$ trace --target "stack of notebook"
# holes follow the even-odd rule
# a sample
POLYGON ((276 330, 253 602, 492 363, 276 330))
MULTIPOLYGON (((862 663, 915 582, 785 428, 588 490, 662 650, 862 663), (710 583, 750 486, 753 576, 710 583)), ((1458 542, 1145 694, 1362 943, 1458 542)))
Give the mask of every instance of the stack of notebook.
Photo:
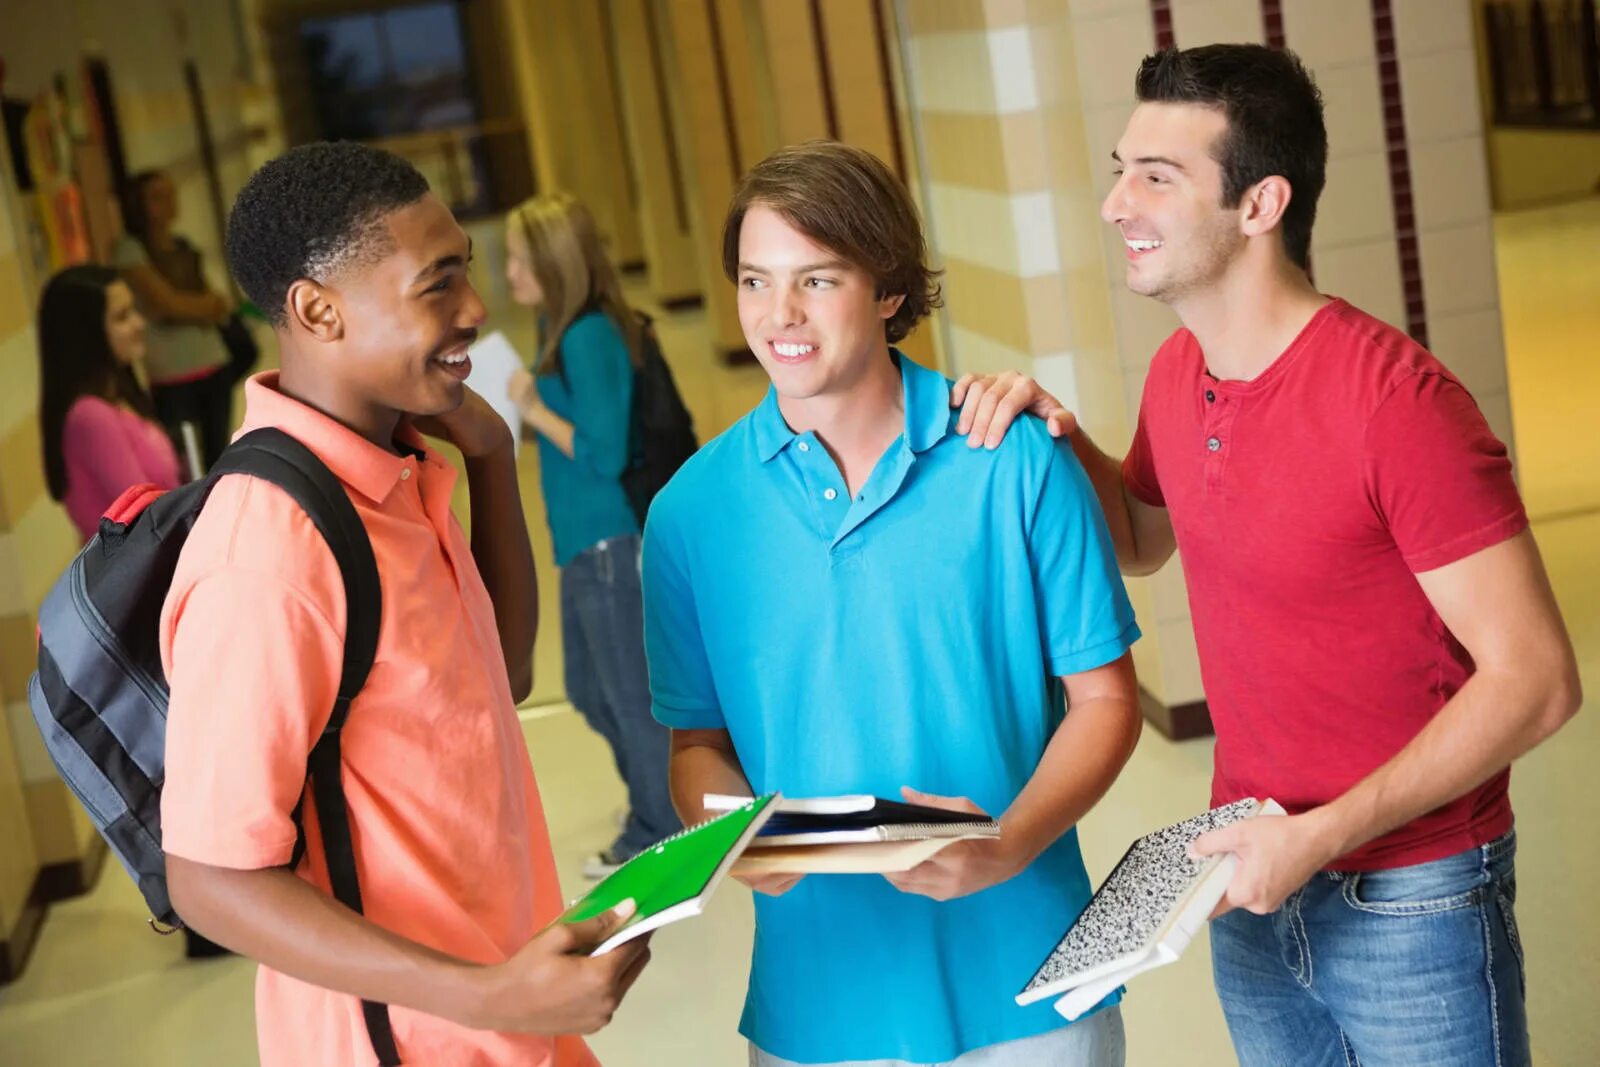
MULTIPOLYGON (((988 817, 860 795, 779 800, 776 812, 767 820, 733 868, 735 874, 752 875, 786 873, 893 873, 913 868, 958 840, 999 837, 1000 825, 988 817)), ((704 802, 708 810, 723 810, 747 802, 747 798, 707 795, 704 802)))

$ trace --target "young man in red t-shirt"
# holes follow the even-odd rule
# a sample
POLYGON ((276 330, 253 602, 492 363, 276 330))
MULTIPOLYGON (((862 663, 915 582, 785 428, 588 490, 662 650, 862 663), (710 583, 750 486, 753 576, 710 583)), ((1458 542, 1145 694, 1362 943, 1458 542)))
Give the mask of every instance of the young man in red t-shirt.
POLYGON ((1515 841, 1508 793, 1509 763, 1558 730, 1582 702, 1573 655, 1501 445, 1458 379, 1407 335, 1316 289, 1307 274, 1311 230, 1328 154, 1319 92, 1293 54, 1246 44, 1163 52, 1145 60, 1136 79, 1139 103, 1115 151, 1120 175, 1101 212, 1126 240, 1128 287, 1173 307, 1183 324, 1152 360, 1131 450, 1121 462, 1100 452, 1061 405, 1024 377, 961 381, 953 394, 972 444, 995 444, 1017 412, 1032 411, 1070 438, 1102 501, 1125 573, 1147 575, 1181 552, 1207 698, 1217 734, 1213 803, 1271 795, 1292 814, 1248 822, 1200 839, 1199 853, 1235 852, 1240 867, 1212 930, 1214 978, 1242 1064, 1527 1064, 1529 1057, 1522 960, 1513 911, 1515 841))

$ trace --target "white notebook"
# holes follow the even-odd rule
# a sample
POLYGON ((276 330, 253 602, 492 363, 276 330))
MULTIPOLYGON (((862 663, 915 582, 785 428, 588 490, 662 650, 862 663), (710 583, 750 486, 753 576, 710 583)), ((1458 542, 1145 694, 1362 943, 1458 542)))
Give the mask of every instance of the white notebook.
POLYGON ((1202 834, 1258 815, 1284 815, 1283 809, 1272 800, 1247 799, 1208 812, 1141 837, 1128 850, 1077 919, 1015 1000, 1021 1006, 1059 995, 1056 1010, 1069 1019, 1078 1018, 1135 975, 1176 961, 1205 923, 1227 889, 1237 864, 1232 854, 1195 859, 1188 855, 1188 846, 1202 834))

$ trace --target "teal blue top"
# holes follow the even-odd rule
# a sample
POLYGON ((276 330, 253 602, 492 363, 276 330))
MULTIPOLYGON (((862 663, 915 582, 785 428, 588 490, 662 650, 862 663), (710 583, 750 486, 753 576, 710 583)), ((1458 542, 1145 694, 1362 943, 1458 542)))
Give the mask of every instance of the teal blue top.
MULTIPOLYGON (((901 787, 968 798, 996 816, 1013 802, 1033 774, 1065 712, 1060 677, 1116 661, 1139 635, 1100 509, 1077 459, 1035 419, 1019 420, 996 451, 973 450, 954 432, 948 380, 896 353, 904 389, 905 426, 853 500, 836 465, 814 433, 793 433, 779 411, 775 394, 690 459, 652 503, 642 551, 647 651, 655 717, 674 729, 726 728, 753 789, 793 796, 868 794, 898 799, 901 787)), ((1048 1001, 1021 1008, 1013 1000, 1091 897, 1090 883, 1072 830, 1015 879, 949 903, 899 892, 882 876, 809 876, 782 897, 755 896, 756 932, 742 1031, 759 1049, 801 1063, 891 1059, 942 1064, 968 1051, 1066 1026, 1048 1001)))
POLYGON ((574 455, 570 459, 541 434, 538 439, 541 483, 558 566, 564 566, 574 557, 603 540, 639 532, 639 526, 619 480, 628 459, 631 402, 634 376, 625 340, 614 322, 601 310, 585 312, 571 323, 561 341, 562 374, 535 374, 540 397, 553 413, 574 424, 574 455))

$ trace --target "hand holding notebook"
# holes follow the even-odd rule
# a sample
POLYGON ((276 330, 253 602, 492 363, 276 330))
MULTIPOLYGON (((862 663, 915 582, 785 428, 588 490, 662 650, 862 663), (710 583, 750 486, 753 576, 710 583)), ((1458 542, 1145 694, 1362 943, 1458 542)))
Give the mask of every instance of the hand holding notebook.
POLYGON ((660 926, 702 913, 712 894, 747 846, 777 809, 777 793, 754 798, 742 798, 740 805, 663 841, 634 857, 589 891, 562 915, 561 922, 572 923, 591 919, 630 900, 634 902, 635 912, 591 954, 598 955, 660 926))
POLYGON ((1226 891, 1236 864, 1233 856, 1194 857, 1188 848, 1201 834, 1251 818, 1285 814, 1273 800, 1246 799, 1142 836, 1130 847, 1086 907, 1015 1000, 1020 1006, 1058 995, 1056 1010, 1069 1019, 1076 1019, 1133 976, 1176 961, 1204 924, 1226 891))

